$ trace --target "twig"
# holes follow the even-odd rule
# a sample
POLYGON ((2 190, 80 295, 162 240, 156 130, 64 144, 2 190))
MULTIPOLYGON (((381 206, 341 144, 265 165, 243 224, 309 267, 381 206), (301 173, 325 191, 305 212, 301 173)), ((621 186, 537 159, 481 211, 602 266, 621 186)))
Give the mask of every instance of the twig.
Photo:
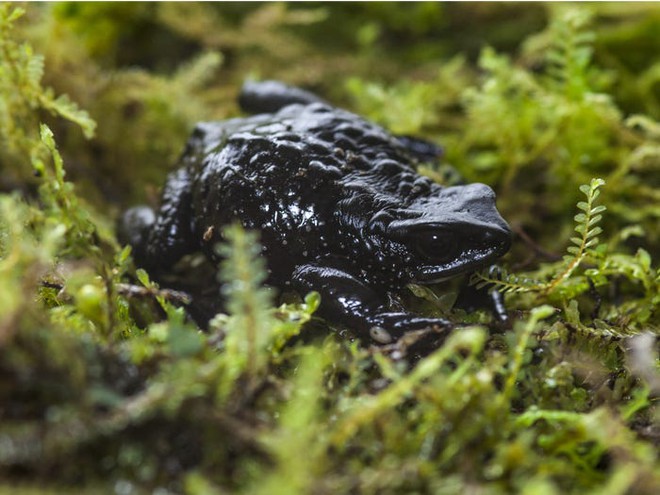
MULTIPOLYGON (((115 287, 118 294, 128 297, 143 298, 150 298, 161 297, 168 301, 179 303, 185 305, 189 305, 192 300, 191 296, 185 292, 169 289, 159 289, 149 288, 132 284, 118 283, 115 287)), ((50 281, 42 280, 40 286, 53 289, 60 291, 64 290, 64 284, 50 281)))

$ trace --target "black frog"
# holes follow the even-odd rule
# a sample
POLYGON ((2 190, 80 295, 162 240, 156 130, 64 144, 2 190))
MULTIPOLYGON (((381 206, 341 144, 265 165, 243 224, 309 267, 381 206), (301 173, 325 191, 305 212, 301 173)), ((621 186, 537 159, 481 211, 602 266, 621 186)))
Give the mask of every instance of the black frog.
POLYGON ((313 290, 321 294, 320 316, 344 325, 379 343, 387 343, 411 330, 449 325, 445 320, 425 317, 398 308, 392 309, 388 295, 410 283, 430 284, 485 266, 504 254, 510 246, 510 229, 496 209, 494 192, 484 184, 443 187, 416 172, 417 163, 438 160, 442 149, 429 142, 409 137, 396 136, 357 115, 332 106, 311 93, 276 82, 246 83, 239 99, 242 109, 258 115, 197 125, 180 160, 180 167, 168 176, 158 212, 145 207, 132 208, 123 217, 121 230, 125 240, 133 246, 136 263, 149 269, 156 279, 186 254, 202 251, 213 263, 219 260, 214 248, 221 239, 223 226, 239 221, 246 229, 259 229, 269 272, 268 284, 284 290, 290 288, 304 294, 313 290))

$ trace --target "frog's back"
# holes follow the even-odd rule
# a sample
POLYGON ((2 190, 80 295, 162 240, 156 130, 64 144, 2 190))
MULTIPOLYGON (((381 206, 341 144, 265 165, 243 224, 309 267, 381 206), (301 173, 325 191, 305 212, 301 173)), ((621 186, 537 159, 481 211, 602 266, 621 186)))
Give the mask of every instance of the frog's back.
MULTIPOLYGON (((347 162, 342 170, 347 171, 357 168, 368 169, 378 159, 389 158, 405 163, 411 160, 408 151, 396 138, 380 127, 361 118, 353 113, 320 102, 308 104, 291 104, 273 114, 262 114, 244 118, 237 118, 219 122, 207 122, 198 124, 189 143, 189 148, 184 155, 192 151, 205 155, 217 152, 224 147, 235 145, 244 146, 248 155, 259 152, 265 142, 272 142, 278 153, 285 153, 288 147, 294 156, 296 150, 315 160, 324 159, 336 165, 347 162)), ((282 161, 282 168, 298 169, 301 161, 282 161)), ((250 160, 242 160, 241 164, 246 167, 250 166, 250 160)), ((283 154, 283 159, 291 156, 283 154)), ((277 160, 277 153, 273 158, 277 160)))
POLYGON ((273 114, 265 114, 214 123, 200 123, 194 133, 183 161, 187 162, 193 182, 192 197, 192 230, 198 235, 238 220, 247 228, 260 229, 264 246, 289 251, 283 258, 311 257, 327 248, 335 228, 334 224, 338 203, 345 199, 352 187, 383 189, 383 168, 375 169, 378 163, 387 162, 395 165, 392 173, 413 173, 405 148, 381 128, 351 113, 320 102, 308 104, 291 104, 273 114), (301 251, 291 256, 291 248, 301 251))

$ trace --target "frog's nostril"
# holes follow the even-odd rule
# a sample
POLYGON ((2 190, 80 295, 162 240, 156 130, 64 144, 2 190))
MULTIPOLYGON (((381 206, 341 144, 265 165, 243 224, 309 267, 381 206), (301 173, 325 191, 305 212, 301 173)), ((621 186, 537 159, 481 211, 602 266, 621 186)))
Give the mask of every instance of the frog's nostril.
POLYGON ((465 186, 472 194, 476 198, 481 201, 486 198, 495 198, 494 192, 491 187, 484 184, 478 183, 473 183, 465 186))

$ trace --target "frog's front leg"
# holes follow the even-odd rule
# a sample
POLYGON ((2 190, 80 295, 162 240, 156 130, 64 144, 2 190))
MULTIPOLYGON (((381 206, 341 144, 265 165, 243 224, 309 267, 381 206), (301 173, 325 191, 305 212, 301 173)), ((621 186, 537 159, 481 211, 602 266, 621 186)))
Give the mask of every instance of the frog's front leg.
MULTIPOLYGON (((478 288, 474 285, 470 285, 466 279, 465 285, 460 290, 454 306, 470 312, 481 309, 491 310, 492 314, 501 325, 508 325, 510 320, 502 293, 492 288, 478 288)), ((497 264, 490 267, 489 272, 497 270, 497 264)))
POLYGON ((118 228, 118 236, 121 242, 132 246, 135 260, 138 265, 156 272, 168 268, 184 255, 192 251, 194 247, 193 237, 190 229, 191 207, 190 177, 186 168, 182 168, 170 176, 163 190, 161 208, 155 213, 151 208, 144 206, 135 207, 127 211, 120 220, 118 228))
POLYGON ((444 319, 422 317, 406 311, 390 311, 387 305, 386 297, 371 288, 350 273, 339 268, 310 264, 306 264, 296 268, 292 276, 293 287, 302 293, 317 291, 321 296, 319 315, 341 323, 380 344, 387 344, 399 338, 409 331, 433 327, 448 328, 452 325, 444 319))

